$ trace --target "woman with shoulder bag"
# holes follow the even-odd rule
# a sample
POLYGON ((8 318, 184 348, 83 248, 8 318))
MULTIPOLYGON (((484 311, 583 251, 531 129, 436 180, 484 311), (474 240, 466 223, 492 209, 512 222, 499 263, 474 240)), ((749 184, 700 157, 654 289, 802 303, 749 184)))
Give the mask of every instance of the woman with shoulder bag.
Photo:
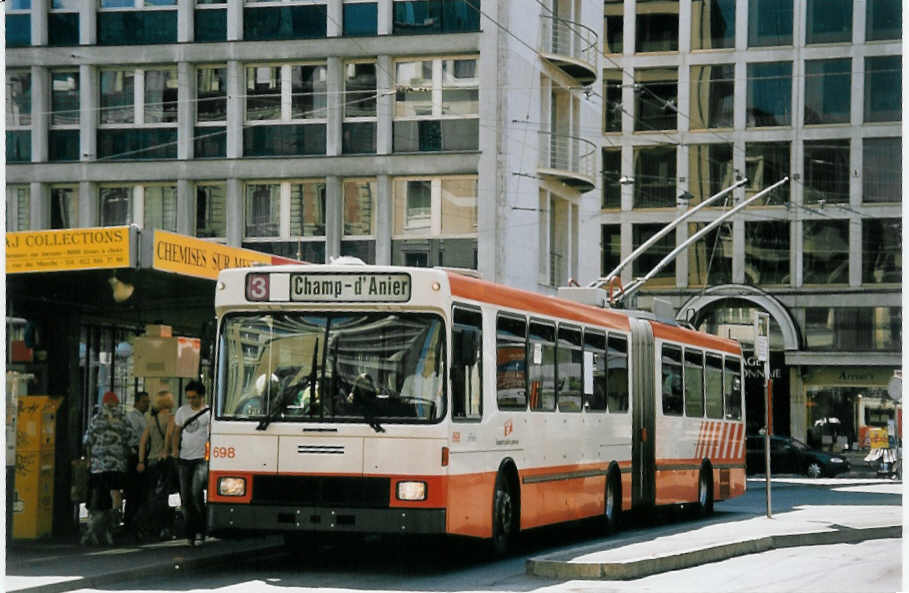
POLYGON ((166 437, 167 428, 171 421, 174 404, 173 394, 167 390, 162 390, 157 395, 148 415, 145 429, 140 440, 137 471, 147 473, 146 485, 148 489, 145 508, 140 512, 143 518, 137 531, 138 537, 157 535, 162 539, 170 539, 172 535, 173 514, 169 505, 169 496, 176 488, 176 475, 173 460, 169 455, 169 448, 166 437))

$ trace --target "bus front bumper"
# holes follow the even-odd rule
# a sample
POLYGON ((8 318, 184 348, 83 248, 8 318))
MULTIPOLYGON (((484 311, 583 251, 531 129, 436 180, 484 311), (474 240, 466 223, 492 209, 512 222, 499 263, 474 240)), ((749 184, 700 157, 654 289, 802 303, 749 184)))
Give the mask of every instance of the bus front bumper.
POLYGON ((392 508, 374 509, 238 504, 208 503, 207 508, 208 531, 213 534, 231 532, 340 532, 359 533, 444 534, 446 530, 446 517, 444 509, 422 509, 392 508))

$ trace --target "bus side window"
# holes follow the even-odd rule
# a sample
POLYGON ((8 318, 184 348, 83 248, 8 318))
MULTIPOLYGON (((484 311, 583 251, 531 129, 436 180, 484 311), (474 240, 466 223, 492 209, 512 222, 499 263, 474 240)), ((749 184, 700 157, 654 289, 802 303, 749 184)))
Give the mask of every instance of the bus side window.
POLYGON ((664 415, 681 415, 683 411, 682 361, 682 355, 681 348, 663 344, 662 349, 662 362, 661 366, 662 378, 661 384, 662 400, 662 407, 664 415))
POLYGON ((725 406, 725 418, 731 420, 741 420, 742 416, 741 390, 741 363, 739 358, 735 357, 726 357, 725 361, 724 384, 725 406))
POLYGON ((704 413, 704 386, 703 353, 697 350, 686 348, 684 354, 684 380, 685 402, 685 415, 691 417, 703 417, 704 413))
POLYGON ((497 320, 496 341, 496 393, 498 409, 526 409, 527 404, 526 383, 526 321, 522 318, 499 316, 497 320))
POLYGON ((607 406, 607 398, 606 345, 606 334, 586 330, 584 334, 584 340, 585 362, 591 363, 591 368, 584 371, 592 378, 592 393, 585 395, 585 408, 589 411, 605 411, 607 406))
POLYGON ((452 345, 452 366, 451 377, 453 418, 458 419, 478 420, 482 418, 482 316, 478 311, 455 308, 453 312, 452 345))
POLYGON ((540 411, 554 411, 556 406, 555 375, 555 324, 536 322, 530 322, 527 343, 530 358, 528 370, 530 405, 531 410, 540 411))
POLYGON ((557 361, 557 397, 559 412, 581 412, 583 356, 581 346, 581 333, 579 329, 559 326, 558 331, 558 338, 556 351, 557 361))
POLYGON ((625 336, 610 335, 608 339, 607 378, 608 391, 607 400, 607 408, 610 413, 628 412, 629 406, 629 382, 628 359, 628 342, 625 336))
POLYGON ((705 376, 706 398, 706 413, 707 417, 716 419, 723 418, 723 364, 721 356, 712 354, 707 354, 706 359, 705 376))

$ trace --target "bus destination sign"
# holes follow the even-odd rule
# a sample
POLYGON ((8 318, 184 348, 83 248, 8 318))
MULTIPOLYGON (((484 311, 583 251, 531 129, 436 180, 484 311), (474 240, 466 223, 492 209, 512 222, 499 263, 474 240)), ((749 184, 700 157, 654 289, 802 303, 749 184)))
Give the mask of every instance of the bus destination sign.
POLYGON ((292 274, 290 278, 290 297, 292 301, 325 302, 341 301, 346 302, 405 302, 410 300, 411 287, 410 276, 405 273, 381 273, 347 274, 323 273, 321 274, 292 274))

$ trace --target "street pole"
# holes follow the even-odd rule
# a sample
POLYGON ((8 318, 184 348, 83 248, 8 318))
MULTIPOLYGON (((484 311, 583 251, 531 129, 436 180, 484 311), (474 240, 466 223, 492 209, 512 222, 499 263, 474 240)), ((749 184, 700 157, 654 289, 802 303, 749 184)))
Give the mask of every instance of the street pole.
POLYGON ((762 312, 755 312, 754 325, 754 347, 756 358, 764 363, 764 387, 763 392, 765 423, 764 438, 766 509, 767 518, 772 518, 771 493, 770 435, 772 428, 772 424, 770 404, 770 384, 769 347, 769 314, 762 312))

